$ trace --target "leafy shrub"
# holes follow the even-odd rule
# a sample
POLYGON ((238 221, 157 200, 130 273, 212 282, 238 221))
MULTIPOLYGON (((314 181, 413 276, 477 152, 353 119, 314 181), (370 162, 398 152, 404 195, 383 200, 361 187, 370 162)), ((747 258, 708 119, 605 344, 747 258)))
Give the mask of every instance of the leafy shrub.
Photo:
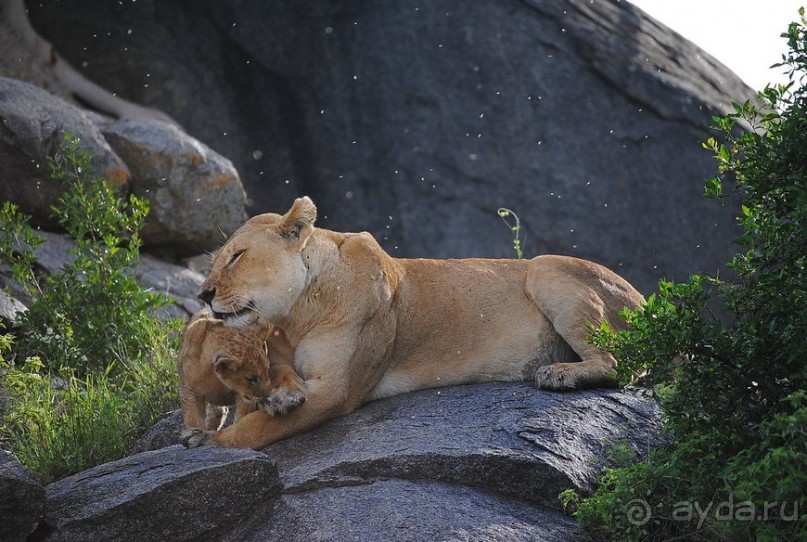
POLYGON ((139 257, 140 233, 148 212, 148 202, 133 196, 124 201, 106 180, 91 175, 90 158, 78 139, 67 133, 59 151, 50 160, 52 180, 65 184, 66 190, 51 211, 76 243, 72 258, 58 273, 42 276, 37 273, 35 249, 44 241, 28 225, 28 217, 7 201, 0 212, 4 235, 0 236, 0 258, 11 265, 11 274, 30 301, 28 310, 15 321, 14 335, 4 335, 0 347, 1 383, 13 396, 3 414, 1 436, 25 465, 47 482, 123 456, 139 433, 176 404, 177 377, 173 362, 176 346, 178 322, 160 322, 155 311, 169 302, 165 297, 142 289, 130 274, 139 257))
POLYGON ((164 298, 141 288, 127 271, 138 262, 140 242, 139 234, 148 212, 148 202, 133 195, 127 201, 121 199, 105 179, 90 176, 90 158, 77 139, 67 134, 61 149, 49 160, 53 181, 63 183, 67 190, 52 209, 54 215, 76 243, 72 261, 66 263, 60 273, 39 278, 33 271, 34 254, 18 241, 37 247, 41 242, 27 225, 27 218, 8 202, 4 205, 0 220, 20 237, 6 235, 2 242, 2 254, 15 263, 14 277, 23 287, 31 302, 19 325, 23 332, 16 350, 17 357, 39 356, 47 369, 71 368, 81 375, 105 369, 112 360, 125 361, 120 352, 138 360, 151 346, 142 340, 157 323, 153 309, 165 304, 164 298))
POLYGON ((790 68, 791 84, 761 91, 761 109, 748 102, 735 105, 735 112, 714 121, 727 144, 710 139, 705 145, 717 158, 719 175, 705 183, 708 197, 722 196, 725 177, 732 175, 743 201, 739 221, 744 230, 739 242, 744 248, 728 265, 738 277, 731 281, 699 275, 681 284, 660 281, 658 294, 650 297, 643 307, 623 313, 629 324, 625 331, 614 332, 604 326, 594 332, 592 341, 616 355, 623 383, 640 377, 655 387, 673 442, 653 452, 646 461, 624 469, 606 469, 597 493, 585 500, 567 491, 562 497, 566 504, 577 505, 576 517, 601 540, 805 540, 807 536, 807 375, 807 272, 807 90, 794 84, 807 71, 807 22, 802 8, 800 23, 792 23, 786 36, 791 50, 782 63, 790 68), (709 302, 718 299, 734 317, 733 325, 725 325, 708 312, 709 302), (737 130, 741 121, 752 129, 737 130))

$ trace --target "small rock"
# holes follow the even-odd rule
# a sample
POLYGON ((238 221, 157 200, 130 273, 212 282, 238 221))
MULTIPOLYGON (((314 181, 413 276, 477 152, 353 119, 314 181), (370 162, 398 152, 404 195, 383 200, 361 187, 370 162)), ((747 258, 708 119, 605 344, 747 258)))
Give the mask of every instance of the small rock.
POLYGON ((0 326, 12 322, 16 319, 17 315, 27 310, 26 306, 15 298, 8 295, 4 292, 0 290, 0 326))
POLYGON ((173 264, 159 259, 148 254, 142 254, 137 268, 135 272, 135 277, 140 285, 164 293, 175 300, 174 305, 168 307, 168 316, 187 319, 205 306, 196 295, 199 286, 205 277, 197 272, 180 265, 173 264))
POLYGON ((170 446, 181 444, 181 440, 179 436, 180 431, 184 429, 184 424, 181 410, 175 410, 165 418, 153 426, 142 436, 136 441, 131 450, 132 455, 163 448, 170 446))

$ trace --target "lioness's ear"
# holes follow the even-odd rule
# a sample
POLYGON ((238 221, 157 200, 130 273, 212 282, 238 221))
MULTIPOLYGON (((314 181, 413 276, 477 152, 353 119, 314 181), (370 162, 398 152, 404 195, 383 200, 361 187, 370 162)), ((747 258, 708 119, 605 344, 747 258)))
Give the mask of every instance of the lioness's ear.
POLYGON ((283 217, 277 228, 281 236, 303 246, 313 231, 313 225, 316 219, 317 213, 316 207, 310 198, 306 196, 295 200, 291 208, 283 217))

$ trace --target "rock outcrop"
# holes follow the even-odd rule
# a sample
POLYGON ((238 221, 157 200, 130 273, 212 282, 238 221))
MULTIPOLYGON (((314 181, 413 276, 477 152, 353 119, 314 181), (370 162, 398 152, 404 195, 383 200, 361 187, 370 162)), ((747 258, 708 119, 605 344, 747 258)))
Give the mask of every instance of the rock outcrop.
POLYGON ((84 149, 91 153, 93 174, 108 179, 124 195, 132 193, 150 200, 150 214, 142 236, 146 246, 168 248, 177 256, 193 255, 217 249, 225 238, 246 220, 246 195, 238 175, 231 162, 170 124, 154 120, 110 122, 102 117, 87 112, 27 83, 0 77, 0 169, 0 200, 17 204, 39 224, 55 227, 50 208, 68 187, 51 179, 48 159, 57 152, 65 131, 80 139, 84 149))
POLYGON ((641 391, 543 392, 529 384, 491 383, 420 391, 375 402, 319 428, 267 447, 262 453, 214 448, 187 451, 176 445, 179 411, 157 426, 141 441, 140 448, 159 447, 91 470, 48 486, 48 517, 38 533, 46 540, 96 539, 137 533, 138 539, 211 539, 233 541, 269 540, 330 541, 365 540, 411 541, 428 540, 560 541, 588 540, 577 524, 561 512, 558 494, 567 487, 590 493, 612 446, 626 446, 641 457, 661 442, 659 413, 655 402, 641 391), (222 516, 220 526, 189 519, 200 515, 207 518, 222 516), (221 511, 225 502, 230 515, 221 511))
POLYGON ((155 120, 129 120, 115 122, 102 127, 102 133, 114 151, 127 165, 132 175, 133 194, 151 200, 151 212, 142 236, 151 244, 169 248, 181 256, 196 255, 219 247, 225 239, 223 232, 232 233, 247 220, 245 209, 246 196, 238 175, 231 162, 172 125, 155 120))
POLYGON ((0 174, 0 201, 10 201, 20 206, 22 211, 33 216, 37 223, 55 225, 49 208, 66 189, 63 184, 51 179, 47 157, 55 155, 65 131, 80 139, 85 149, 92 154, 92 166, 96 174, 106 178, 124 194, 128 191, 130 176, 127 166, 111 149, 97 127, 82 110, 32 85, 0 76, 0 174))
POLYGON ((0 324, 10 323, 16 318, 18 314, 27 309, 20 301, 0 290, 0 324))
POLYGON ((34 530, 43 518, 45 510, 45 488, 17 460, 11 453, 0 449, 0 519, 0 540, 7 542, 22 542, 34 530))
POLYGON ((144 453, 106 464, 50 484, 47 488, 47 510, 45 519, 34 536, 38 540, 67 541, 106 540, 134 540, 148 541, 217 539, 243 519, 262 503, 279 495, 280 487, 275 464, 263 454, 241 449, 209 448, 189 450, 176 446, 158 451, 144 453))
POLYGON ((509 232, 496 214, 497 207, 511 207, 523 220, 526 254, 559 253, 591 258, 619 271, 647 295, 661 277, 684 280, 692 271, 713 272, 734 253, 729 243, 737 236, 733 209, 703 198, 703 181, 715 174, 715 161, 699 144, 710 135, 711 116, 730 110, 731 100, 743 101, 754 94, 735 75, 704 52, 625 1, 502 0, 421 2, 411 1, 351 4, 335 0, 317 0, 301 10, 298 2, 195 2, 188 5, 46 0, 29 5, 32 23, 73 65, 121 96, 167 111, 193 135, 234 161, 256 212, 285 210, 296 195, 309 194, 320 207, 320 225, 340 231, 370 231, 394 255, 431 257, 512 256, 509 232))

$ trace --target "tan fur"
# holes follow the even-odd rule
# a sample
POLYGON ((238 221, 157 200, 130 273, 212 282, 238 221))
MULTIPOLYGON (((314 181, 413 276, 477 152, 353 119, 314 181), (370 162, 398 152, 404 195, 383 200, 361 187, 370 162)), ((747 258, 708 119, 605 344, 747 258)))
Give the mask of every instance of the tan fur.
POLYGON ((242 330, 226 327, 222 320, 211 318, 203 312, 194 316, 185 332, 178 362, 180 381, 180 398, 184 421, 187 427, 212 429, 218 427, 221 416, 211 415, 207 405, 219 407, 236 404, 236 420, 259 408, 272 415, 286 413, 306 400, 304 383, 289 365, 293 356, 293 351, 281 331, 262 321, 242 330), (270 364, 270 356, 275 363, 270 364))
POLYGON ((639 305, 644 298, 624 280, 601 265, 564 256, 540 256, 531 260, 466 259, 462 260, 398 259, 390 257, 368 233, 340 233, 313 227, 317 209, 309 198, 300 198, 285 215, 265 214, 252 218, 234 234, 214 258, 210 274, 200 288, 200 297, 210 303, 215 315, 234 327, 247 326, 262 316, 284 332, 294 350, 294 368, 305 380, 310 400, 287 416, 271 418, 262 412, 251 413, 232 426, 214 433, 192 432, 185 435, 186 445, 195 446, 210 441, 225 445, 258 449, 351 411, 369 400, 429 387, 494 380, 532 380, 542 388, 558 390, 580 389, 612 384, 613 357, 586 343, 589 327, 605 320, 614 328, 620 328, 619 310, 639 305))

